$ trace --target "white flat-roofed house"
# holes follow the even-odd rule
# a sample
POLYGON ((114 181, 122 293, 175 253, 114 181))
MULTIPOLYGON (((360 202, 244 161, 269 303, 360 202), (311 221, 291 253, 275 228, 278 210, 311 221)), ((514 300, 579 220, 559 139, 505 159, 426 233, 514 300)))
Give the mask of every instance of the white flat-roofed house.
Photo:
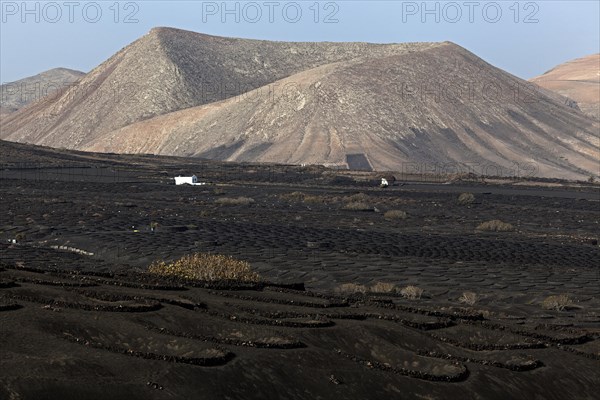
POLYGON ((197 177, 194 175, 190 176, 179 176, 174 178, 175 180, 175 184, 178 185, 205 185, 205 182, 198 182, 197 177))
POLYGON ((391 186, 395 184, 396 180, 395 176, 391 175, 385 175, 387 176, 382 176, 381 179, 380 187, 385 188, 389 186, 391 186))

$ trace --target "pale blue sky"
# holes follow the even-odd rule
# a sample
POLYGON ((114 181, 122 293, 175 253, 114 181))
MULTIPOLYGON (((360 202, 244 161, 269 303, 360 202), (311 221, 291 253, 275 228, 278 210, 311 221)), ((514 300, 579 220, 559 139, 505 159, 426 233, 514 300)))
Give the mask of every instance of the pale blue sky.
POLYGON ((529 78, 540 74, 561 62, 600 52, 599 1, 520 1, 515 8, 516 1, 477 1, 461 0, 454 2, 427 2, 426 8, 434 12, 426 15, 421 1, 322 1, 315 7, 315 1, 273 1, 267 0, 228 2, 227 8, 235 11, 230 14, 223 13, 222 1, 120 1, 115 8, 115 1, 74 1, 72 7, 61 0, 54 2, 28 2, 29 14, 22 6, 22 2, 1 0, 0 57, 0 82, 7 83, 57 66, 89 71, 120 49, 144 34, 155 26, 169 26, 216 35, 288 41, 361 41, 381 43, 423 41, 452 41, 468 49, 493 64, 523 78, 529 78), (132 14, 130 23, 125 23, 126 16, 132 14), (302 15, 296 18, 298 6, 302 15))

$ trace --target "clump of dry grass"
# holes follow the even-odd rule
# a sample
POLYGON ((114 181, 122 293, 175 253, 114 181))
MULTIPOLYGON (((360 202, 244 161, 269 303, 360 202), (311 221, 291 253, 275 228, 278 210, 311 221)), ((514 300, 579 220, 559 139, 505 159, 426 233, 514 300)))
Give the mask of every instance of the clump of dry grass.
POLYGON ((364 202, 351 202, 342 207, 346 210, 359 211, 371 211, 375 208, 369 204, 364 202))
POLYGON ((400 292, 401 295, 406 298, 414 300, 415 299, 420 299, 424 291, 424 290, 418 287, 411 285, 410 286, 404 287, 400 292))
POLYGON ((256 282, 260 280, 259 274, 253 272, 249 263, 229 256, 208 254, 204 253, 196 253, 191 255, 187 255, 171 263, 166 263, 163 261, 154 262, 149 266, 148 271, 152 274, 164 276, 171 276, 193 280, 212 281, 231 280, 251 282, 256 282))
POLYGON ((471 193, 461 193, 458 198, 456 202, 460 205, 468 205, 473 203, 475 199, 475 196, 471 193))
POLYGON ((479 299, 477 294, 473 292, 464 292, 460 298, 459 297, 459 302, 466 304, 470 306, 473 306, 479 299))
POLYGON ((312 204, 323 204, 327 203, 332 200, 326 196, 314 195, 307 194, 302 192, 296 191, 297 192, 286 193, 279 196, 281 200, 287 201, 302 202, 312 204))
POLYGON ((515 231, 515 229, 513 225, 509 223, 506 223, 500 220, 492 220, 483 223, 479 225, 476 229, 482 231, 505 232, 515 231))
POLYGON ((343 199, 344 202, 350 203, 357 202, 361 202, 366 203, 370 201, 370 197, 367 194, 363 193, 357 193, 357 194, 346 196, 343 199))
POLYGON ((573 301, 571 300, 567 294, 563 294, 559 295, 552 295, 543 300, 542 304, 542 308, 549 310, 563 311, 565 309, 573 305, 573 301))
POLYGON ((394 293, 398 290, 395 284, 384 282, 376 282, 376 283, 372 285, 369 289, 370 292, 375 293, 394 293))
POLYGON ((360 294, 366 294, 367 292, 367 287, 364 285, 352 283, 344 283, 339 285, 339 286, 335 288, 335 292, 339 294, 345 295, 360 294))
POLYGON ((313 195, 305 195, 303 199, 304 204, 305 203, 314 204, 324 204, 328 202, 328 201, 327 197, 323 196, 313 195))
POLYGON ((396 219, 406 219, 408 214, 404 211, 398 210, 390 210, 384 213, 384 218, 389 220, 396 219))
POLYGON ((288 201, 303 201, 306 195, 305 193, 297 191, 294 192, 286 193, 280 195, 279 197, 281 200, 288 201))
POLYGON ((228 205, 232 206, 237 205, 247 205, 251 204, 255 202, 253 198, 246 197, 242 197, 232 198, 225 197, 223 198, 219 198, 214 202, 220 205, 228 205))

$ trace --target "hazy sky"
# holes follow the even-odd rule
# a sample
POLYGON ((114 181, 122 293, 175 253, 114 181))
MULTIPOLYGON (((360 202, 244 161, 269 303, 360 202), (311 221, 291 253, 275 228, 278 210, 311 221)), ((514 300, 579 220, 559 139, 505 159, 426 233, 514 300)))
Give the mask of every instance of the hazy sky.
POLYGON ((373 42, 452 41, 468 49, 493 64, 523 78, 535 77, 563 61, 600 52, 599 1, 458 1, 454 2, 366 1, 241 1, 237 2, 207 1, 52 1, 29 2, 0 0, 1 25, 0 32, 0 82, 6 83, 56 67, 66 67, 87 72, 119 50, 156 26, 169 26, 216 35, 289 41, 360 41, 373 42))

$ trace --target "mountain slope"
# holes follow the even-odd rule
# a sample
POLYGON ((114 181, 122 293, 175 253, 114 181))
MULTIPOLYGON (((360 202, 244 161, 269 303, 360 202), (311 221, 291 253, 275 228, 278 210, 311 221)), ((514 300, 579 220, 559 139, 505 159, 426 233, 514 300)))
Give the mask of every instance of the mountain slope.
POLYGON ((344 167, 415 172, 449 172, 471 168, 474 173, 490 175, 531 175, 579 179, 598 174, 598 123, 571 106, 563 96, 530 84, 488 64, 461 47, 448 42, 377 45, 360 43, 293 43, 221 38, 168 28, 158 28, 123 49, 84 77, 78 86, 58 98, 44 99, 6 118, 0 133, 1 139, 82 150, 196 156, 221 160, 324 164, 344 167))
POLYGON ((538 175, 580 179, 598 173, 598 125, 578 111, 566 106, 561 96, 529 89, 527 83, 484 62, 468 51, 451 43, 444 43, 406 54, 333 63, 302 72, 277 82, 280 92, 259 89, 240 97, 168 114, 134 124, 96 138, 83 149, 96 151, 167 154, 213 158, 222 160, 328 164, 355 167, 367 164, 375 170, 434 171, 472 168, 474 172, 491 175, 538 175), (454 68, 457 59, 462 68, 454 68))
POLYGON ((552 90, 576 101, 583 112, 600 120, 600 53, 566 62, 556 67, 542 75, 532 79, 531 81, 547 89, 552 90))
POLYGON ((52 93, 54 96, 64 91, 72 84, 86 74, 84 72, 63 68, 55 68, 20 80, 4 84, 0 86, 1 99, 0 100, 0 114, 5 115, 16 111, 33 101, 52 93))
POLYGON ((87 75, 78 86, 64 93, 61 97, 38 102, 26 111, 6 118, 0 134, 3 139, 68 148, 80 148, 100 134, 155 116, 236 96, 306 69, 333 62, 367 56, 403 53, 428 47, 428 44, 408 44, 382 45, 358 43, 289 43, 215 37, 171 28, 154 28, 149 33, 118 52, 87 75))

